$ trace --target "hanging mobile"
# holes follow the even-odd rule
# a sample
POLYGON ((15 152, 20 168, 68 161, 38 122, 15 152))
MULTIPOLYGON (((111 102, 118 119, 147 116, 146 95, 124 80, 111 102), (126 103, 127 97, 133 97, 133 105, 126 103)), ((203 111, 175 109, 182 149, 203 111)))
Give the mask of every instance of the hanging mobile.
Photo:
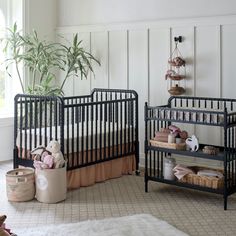
POLYGON ((185 89, 181 83, 186 77, 186 72, 185 65, 186 63, 181 54, 178 48, 178 43, 181 43, 182 41, 182 36, 180 36, 174 38, 175 42, 175 48, 172 53, 171 56, 168 61, 168 69, 166 73, 165 78, 167 80, 169 80, 168 87, 168 92, 172 95, 182 95, 184 92, 185 94, 185 89))

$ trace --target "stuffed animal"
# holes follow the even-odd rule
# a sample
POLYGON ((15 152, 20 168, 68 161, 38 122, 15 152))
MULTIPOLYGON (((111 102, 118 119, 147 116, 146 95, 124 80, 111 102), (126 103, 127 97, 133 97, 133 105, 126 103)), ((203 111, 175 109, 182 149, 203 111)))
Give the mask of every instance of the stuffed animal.
POLYGON ((50 141, 46 149, 47 151, 51 152, 52 157, 53 155, 54 161, 54 168, 62 168, 64 166, 65 162, 62 152, 60 150, 60 145, 58 141, 53 140, 51 141, 50 141))
POLYGON ((0 215, 0 236, 17 236, 13 233, 11 233, 11 230, 6 228, 6 227, 5 223, 4 223, 7 217, 5 216, 7 215, 0 215))
POLYGON ((42 155, 41 159, 43 162, 47 167, 47 169, 51 169, 53 167, 54 163, 54 157, 51 155, 42 155))
POLYGON ((39 146, 35 148, 31 151, 32 156, 33 154, 34 156, 34 160, 40 161, 41 160, 41 156, 42 156, 44 152, 45 154, 45 150, 46 150, 44 146, 39 146))
POLYGON ((192 135, 192 136, 186 139, 186 143, 188 147, 189 147, 192 152, 196 152, 199 148, 199 144, 198 140, 195 135, 192 135))
POLYGON ((169 128, 173 133, 177 133, 181 132, 180 128, 174 125, 170 125, 169 128))
POLYGON ((43 169, 43 162, 39 160, 35 159, 33 163, 34 168, 37 169, 41 169, 39 170, 43 169))
POLYGON ((42 158, 41 157, 41 161, 37 160, 34 160, 33 166, 37 169, 49 169, 53 168, 54 162, 54 157, 50 155, 48 155, 46 156, 42 158))

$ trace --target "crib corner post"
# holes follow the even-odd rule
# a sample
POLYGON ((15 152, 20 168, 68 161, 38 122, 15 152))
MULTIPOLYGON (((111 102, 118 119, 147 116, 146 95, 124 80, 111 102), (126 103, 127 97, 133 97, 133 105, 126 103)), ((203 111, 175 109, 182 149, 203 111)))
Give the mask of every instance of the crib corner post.
POLYGON ((64 99, 58 95, 57 100, 59 104, 59 118, 60 134, 60 139, 61 151, 63 155, 65 155, 64 150, 64 130, 65 116, 64 111, 65 113, 65 108, 64 99))
POLYGON ((140 159, 139 156, 139 141, 136 141, 135 148, 135 156, 136 168, 136 172, 135 170, 136 175, 140 175, 139 164, 140 159))
POLYGON ((18 168, 17 157, 18 159, 18 153, 17 148, 14 148, 13 151, 13 167, 14 169, 18 168))

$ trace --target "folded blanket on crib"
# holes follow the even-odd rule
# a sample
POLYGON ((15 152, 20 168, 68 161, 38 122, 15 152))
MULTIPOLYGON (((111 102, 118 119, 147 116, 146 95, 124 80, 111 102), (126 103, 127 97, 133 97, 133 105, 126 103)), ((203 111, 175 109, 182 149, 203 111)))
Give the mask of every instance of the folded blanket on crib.
POLYGON ((197 172, 197 175, 202 176, 210 177, 214 177, 223 178, 223 174, 221 172, 213 170, 207 169, 203 169, 205 170, 201 170, 197 172))
POLYGON ((184 165, 179 164, 177 165, 173 168, 174 174, 178 179, 178 180, 182 179, 185 175, 190 174, 194 174, 194 171, 186 166, 184 165))

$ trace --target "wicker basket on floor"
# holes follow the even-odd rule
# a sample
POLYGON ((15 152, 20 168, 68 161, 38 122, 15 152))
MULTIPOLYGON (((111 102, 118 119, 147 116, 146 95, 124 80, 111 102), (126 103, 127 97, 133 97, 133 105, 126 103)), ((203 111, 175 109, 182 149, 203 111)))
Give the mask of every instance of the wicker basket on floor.
MULTIPOLYGON (((209 188, 216 189, 222 189, 224 184, 224 178, 202 176, 200 176, 196 174, 188 174, 185 176, 180 180, 178 181, 185 183, 196 185, 209 188)), ((191 167, 191 169, 194 169, 195 173, 196 173, 201 170, 205 169, 209 169, 223 173, 223 171, 218 169, 209 168, 197 167, 191 167)))
POLYGON ((21 168, 23 169, 18 168, 20 169, 15 169, 7 172, 6 175, 6 184, 7 196, 9 201, 14 201, 19 202, 24 201, 28 201, 33 199, 35 195, 35 178, 34 169, 28 168, 21 168))

